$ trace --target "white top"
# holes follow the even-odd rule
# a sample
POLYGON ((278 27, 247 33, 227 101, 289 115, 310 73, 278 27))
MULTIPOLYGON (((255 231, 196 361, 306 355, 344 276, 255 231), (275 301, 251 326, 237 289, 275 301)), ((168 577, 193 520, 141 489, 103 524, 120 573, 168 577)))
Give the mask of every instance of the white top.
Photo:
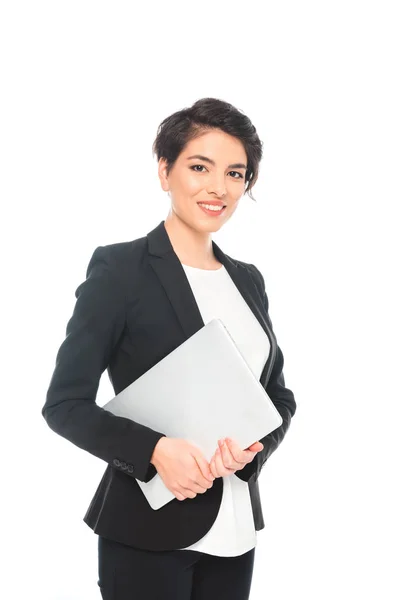
MULTIPOLYGON (((220 318, 226 326, 253 373, 259 379, 270 352, 270 342, 266 334, 223 265, 218 270, 208 270, 192 267, 182 264, 195 297, 200 312, 205 325, 214 318, 220 318)), ((238 556, 255 547, 257 541, 248 483, 241 480, 234 474, 223 477, 223 494, 219 512, 216 520, 211 528, 203 538, 183 550, 193 550, 218 556, 238 556)), ((216 450, 218 446, 218 440, 216 440, 216 450)))

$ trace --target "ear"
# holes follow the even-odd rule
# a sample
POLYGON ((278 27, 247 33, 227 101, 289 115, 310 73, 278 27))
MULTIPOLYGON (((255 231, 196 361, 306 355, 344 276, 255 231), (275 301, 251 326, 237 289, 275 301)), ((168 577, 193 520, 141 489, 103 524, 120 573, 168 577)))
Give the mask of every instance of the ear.
POLYGON ((159 177, 162 189, 166 192, 169 191, 169 186, 168 177, 166 173, 167 169, 167 164, 166 160, 162 157, 161 157, 158 163, 158 177, 159 177))

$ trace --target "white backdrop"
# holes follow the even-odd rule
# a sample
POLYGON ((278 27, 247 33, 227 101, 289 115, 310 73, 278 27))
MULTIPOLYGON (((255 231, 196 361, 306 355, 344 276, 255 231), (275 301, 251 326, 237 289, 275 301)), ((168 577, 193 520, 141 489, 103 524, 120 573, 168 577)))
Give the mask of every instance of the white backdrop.
MULTIPOLYGON (((231 102, 250 117, 265 145, 260 177, 253 191, 257 204, 244 195, 233 218, 213 237, 227 254, 254 263, 264 274, 274 328, 285 357, 285 382, 295 393, 298 409, 286 438, 266 464, 259 480, 266 526, 258 535, 251 600, 308 600, 399 599, 399 470, 399 289, 399 223, 394 214, 399 202, 399 23, 396 2, 341 0, 329 3, 314 1, 159 3, 73 1, 23 2, 16 0, 1 5, 0 22, 1 68, 2 326, 2 466, 2 589, 6 600, 37 597, 46 600, 94 600, 101 597, 97 587, 97 536, 82 521, 106 464, 52 432, 40 414, 59 348, 75 301, 74 291, 82 281, 95 246, 142 237, 168 215, 169 197, 161 190, 151 146, 161 119, 207 95, 231 102)), ((102 406, 114 393, 105 373, 96 399, 102 406)))

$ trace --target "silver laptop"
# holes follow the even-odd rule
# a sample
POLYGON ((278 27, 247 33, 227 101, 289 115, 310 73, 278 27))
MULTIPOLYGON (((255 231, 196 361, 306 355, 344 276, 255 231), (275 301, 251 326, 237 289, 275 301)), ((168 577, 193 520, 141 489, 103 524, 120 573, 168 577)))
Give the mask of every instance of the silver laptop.
MULTIPOLYGON (((197 446, 209 463, 218 446, 218 438, 227 437, 235 439, 243 450, 261 439, 282 424, 282 418, 263 387, 250 368, 221 319, 213 319, 102 407, 115 415, 126 417, 163 433, 170 437, 184 438, 197 446)), ((151 507, 157 510, 175 498, 174 494, 166 487, 160 475, 156 474, 150 482, 137 481, 151 507)))

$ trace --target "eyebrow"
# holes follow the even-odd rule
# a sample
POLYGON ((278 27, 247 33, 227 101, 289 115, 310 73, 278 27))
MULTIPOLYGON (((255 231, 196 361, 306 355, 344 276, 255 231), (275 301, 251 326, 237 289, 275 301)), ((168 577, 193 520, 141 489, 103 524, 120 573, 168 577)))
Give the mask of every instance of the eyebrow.
MULTIPOLYGON (((199 159, 205 162, 207 162, 215 166, 215 161, 205 156, 198 154, 191 156, 187 158, 187 160, 194 159, 199 159)), ((236 163, 228 165, 228 168, 242 168, 247 169, 246 165, 242 163, 236 163)))

